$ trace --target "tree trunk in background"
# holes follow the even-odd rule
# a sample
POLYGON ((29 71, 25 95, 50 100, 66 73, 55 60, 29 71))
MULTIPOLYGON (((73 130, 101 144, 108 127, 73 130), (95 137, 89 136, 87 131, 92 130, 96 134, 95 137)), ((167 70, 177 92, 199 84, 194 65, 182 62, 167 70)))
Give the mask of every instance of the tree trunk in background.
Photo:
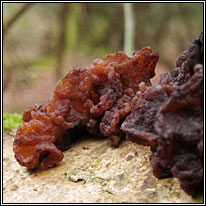
POLYGON ((3 26, 3 35, 4 39, 5 37, 8 32, 8 31, 15 22, 16 21, 20 18, 18 17, 21 17, 25 12, 26 11, 31 7, 32 4, 33 6, 33 3, 25 3, 17 10, 16 11, 8 20, 8 21, 5 22, 3 26))
POLYGON ((59 79, 62 75, 63 71, 63 62, 65 50, 66 42, 66 30, 67 32, 66 24, 68 12, 68 5, 67 3, 63 3, 60 5, 59 14, 59 34, 57 42, 56 54, 57 56, 56 73, 56 78, 59 79))
POLYGON ((123 3, 124 13, 124 26, 125 24, 124 33, 124 51, 128 56, 132 56, 132 54, 134 51, 134 40, 135 36, 134 27, 135 23, 134 22, 133 5, 132 3, 123 3))

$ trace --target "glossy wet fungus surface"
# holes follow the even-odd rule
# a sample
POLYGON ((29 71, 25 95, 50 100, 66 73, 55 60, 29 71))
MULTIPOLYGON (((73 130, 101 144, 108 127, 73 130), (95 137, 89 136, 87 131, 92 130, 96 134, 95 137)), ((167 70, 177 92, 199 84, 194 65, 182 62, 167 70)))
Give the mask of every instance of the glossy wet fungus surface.
POLYGON ((23 119, 25 123, 20 126, 16 134, 13 147, 17 161, 23 166, 30 168, 36 168, 41 170, 49 168, 60 163, 63 158, 63 152, 70 147, 72 141, 86 134, 92 134, 99 138, 104 137, 110 137, 113 147, 118 146, 121 140, 125 138, 138 144, 143 145, 150 146, 152 152, 151 161, 154 175, 158 178, 165 178, 174 176, 178 178, 181 186, 188 194, 193 195, 197 194, 202 188, 203 182, 203 33, 190 46, 190 47, 179 56, 176 62, 177 68, 169 72, 162 75, 159 84, 155 85, 151 85, 150 80, 155 75, 154 71, 158 58, 158 53, 154 51, 148 46, 139 51, 135 52, 131 58, 120 52, 114 54, 108 55, 103 59, 96 59, 90 66, 82 68, 75 68, 69 72, 66 76, 60 79, 50 99, 40 105, 35 105, 24 113, 23 119))

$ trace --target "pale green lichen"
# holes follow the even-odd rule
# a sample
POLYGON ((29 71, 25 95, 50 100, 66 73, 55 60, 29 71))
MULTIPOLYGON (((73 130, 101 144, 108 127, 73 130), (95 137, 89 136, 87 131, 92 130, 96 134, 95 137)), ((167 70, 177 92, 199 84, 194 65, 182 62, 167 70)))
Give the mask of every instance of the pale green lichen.
POLYGON ((96 153, 101 153, 99 154, 106 152, 106 151, 109 147, 109 144, 107 143, 105 144, 103 144, 97 147, 93 150, 92 149, 91 154, 96 153))

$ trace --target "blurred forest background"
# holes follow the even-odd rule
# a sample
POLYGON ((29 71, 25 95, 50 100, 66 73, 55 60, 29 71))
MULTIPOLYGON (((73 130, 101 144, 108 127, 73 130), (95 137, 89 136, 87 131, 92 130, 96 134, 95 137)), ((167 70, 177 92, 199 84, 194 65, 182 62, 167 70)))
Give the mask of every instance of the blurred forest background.
MULTIPOLYGON (((123 3, 3 3, 3 101, 3 108, 4 112, 16 112, 21 113, 35 103, 40 103, 48 98, 55 87, 57 80, 75 66, 85 66, 91 63, 94 58, 102 58, 107 54, 119 51, 127 50, 125 44, 130 44, 130 50, 136 51, 146 46, 150 46, 159 53, 160 58, 156 70, 156 75, 175 68, 175 61, 180 52, 188 48, 189 44, 200 34, 203 29, 203 3, 132 3, 128 9, 123 3), (130 34, 126 33, 131 30, 130 34)), ((153 81, 155 84, 158 80, 158 76, 153 81)))

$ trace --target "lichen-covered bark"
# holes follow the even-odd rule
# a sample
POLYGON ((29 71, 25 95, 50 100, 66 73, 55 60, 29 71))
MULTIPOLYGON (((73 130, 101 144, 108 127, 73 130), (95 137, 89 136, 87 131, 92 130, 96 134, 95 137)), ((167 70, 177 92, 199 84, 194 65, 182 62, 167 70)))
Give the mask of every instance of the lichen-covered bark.
POLYGON ((4 134, 3 145, 3 202, 6 203, 159 203, 190 203, 203 202, 202 197, 193 199, 184 192, 180 187, 177 179, 173 178, 158 180, 153 176, 150 161, 150 157, 151 153, 148 147, 141 146, 130 142, 122 142, 118 148, 114 148, 110 147, 110 139, 97 139, 91 138, 80 140, 76 143, 73 143, 73 147, 68 150, 64 153, 64 159, 60 165, 51 169, 39 172, 27 169, 21 166, 15 161, 12 150, 12 145, 13 137, 4 134))

